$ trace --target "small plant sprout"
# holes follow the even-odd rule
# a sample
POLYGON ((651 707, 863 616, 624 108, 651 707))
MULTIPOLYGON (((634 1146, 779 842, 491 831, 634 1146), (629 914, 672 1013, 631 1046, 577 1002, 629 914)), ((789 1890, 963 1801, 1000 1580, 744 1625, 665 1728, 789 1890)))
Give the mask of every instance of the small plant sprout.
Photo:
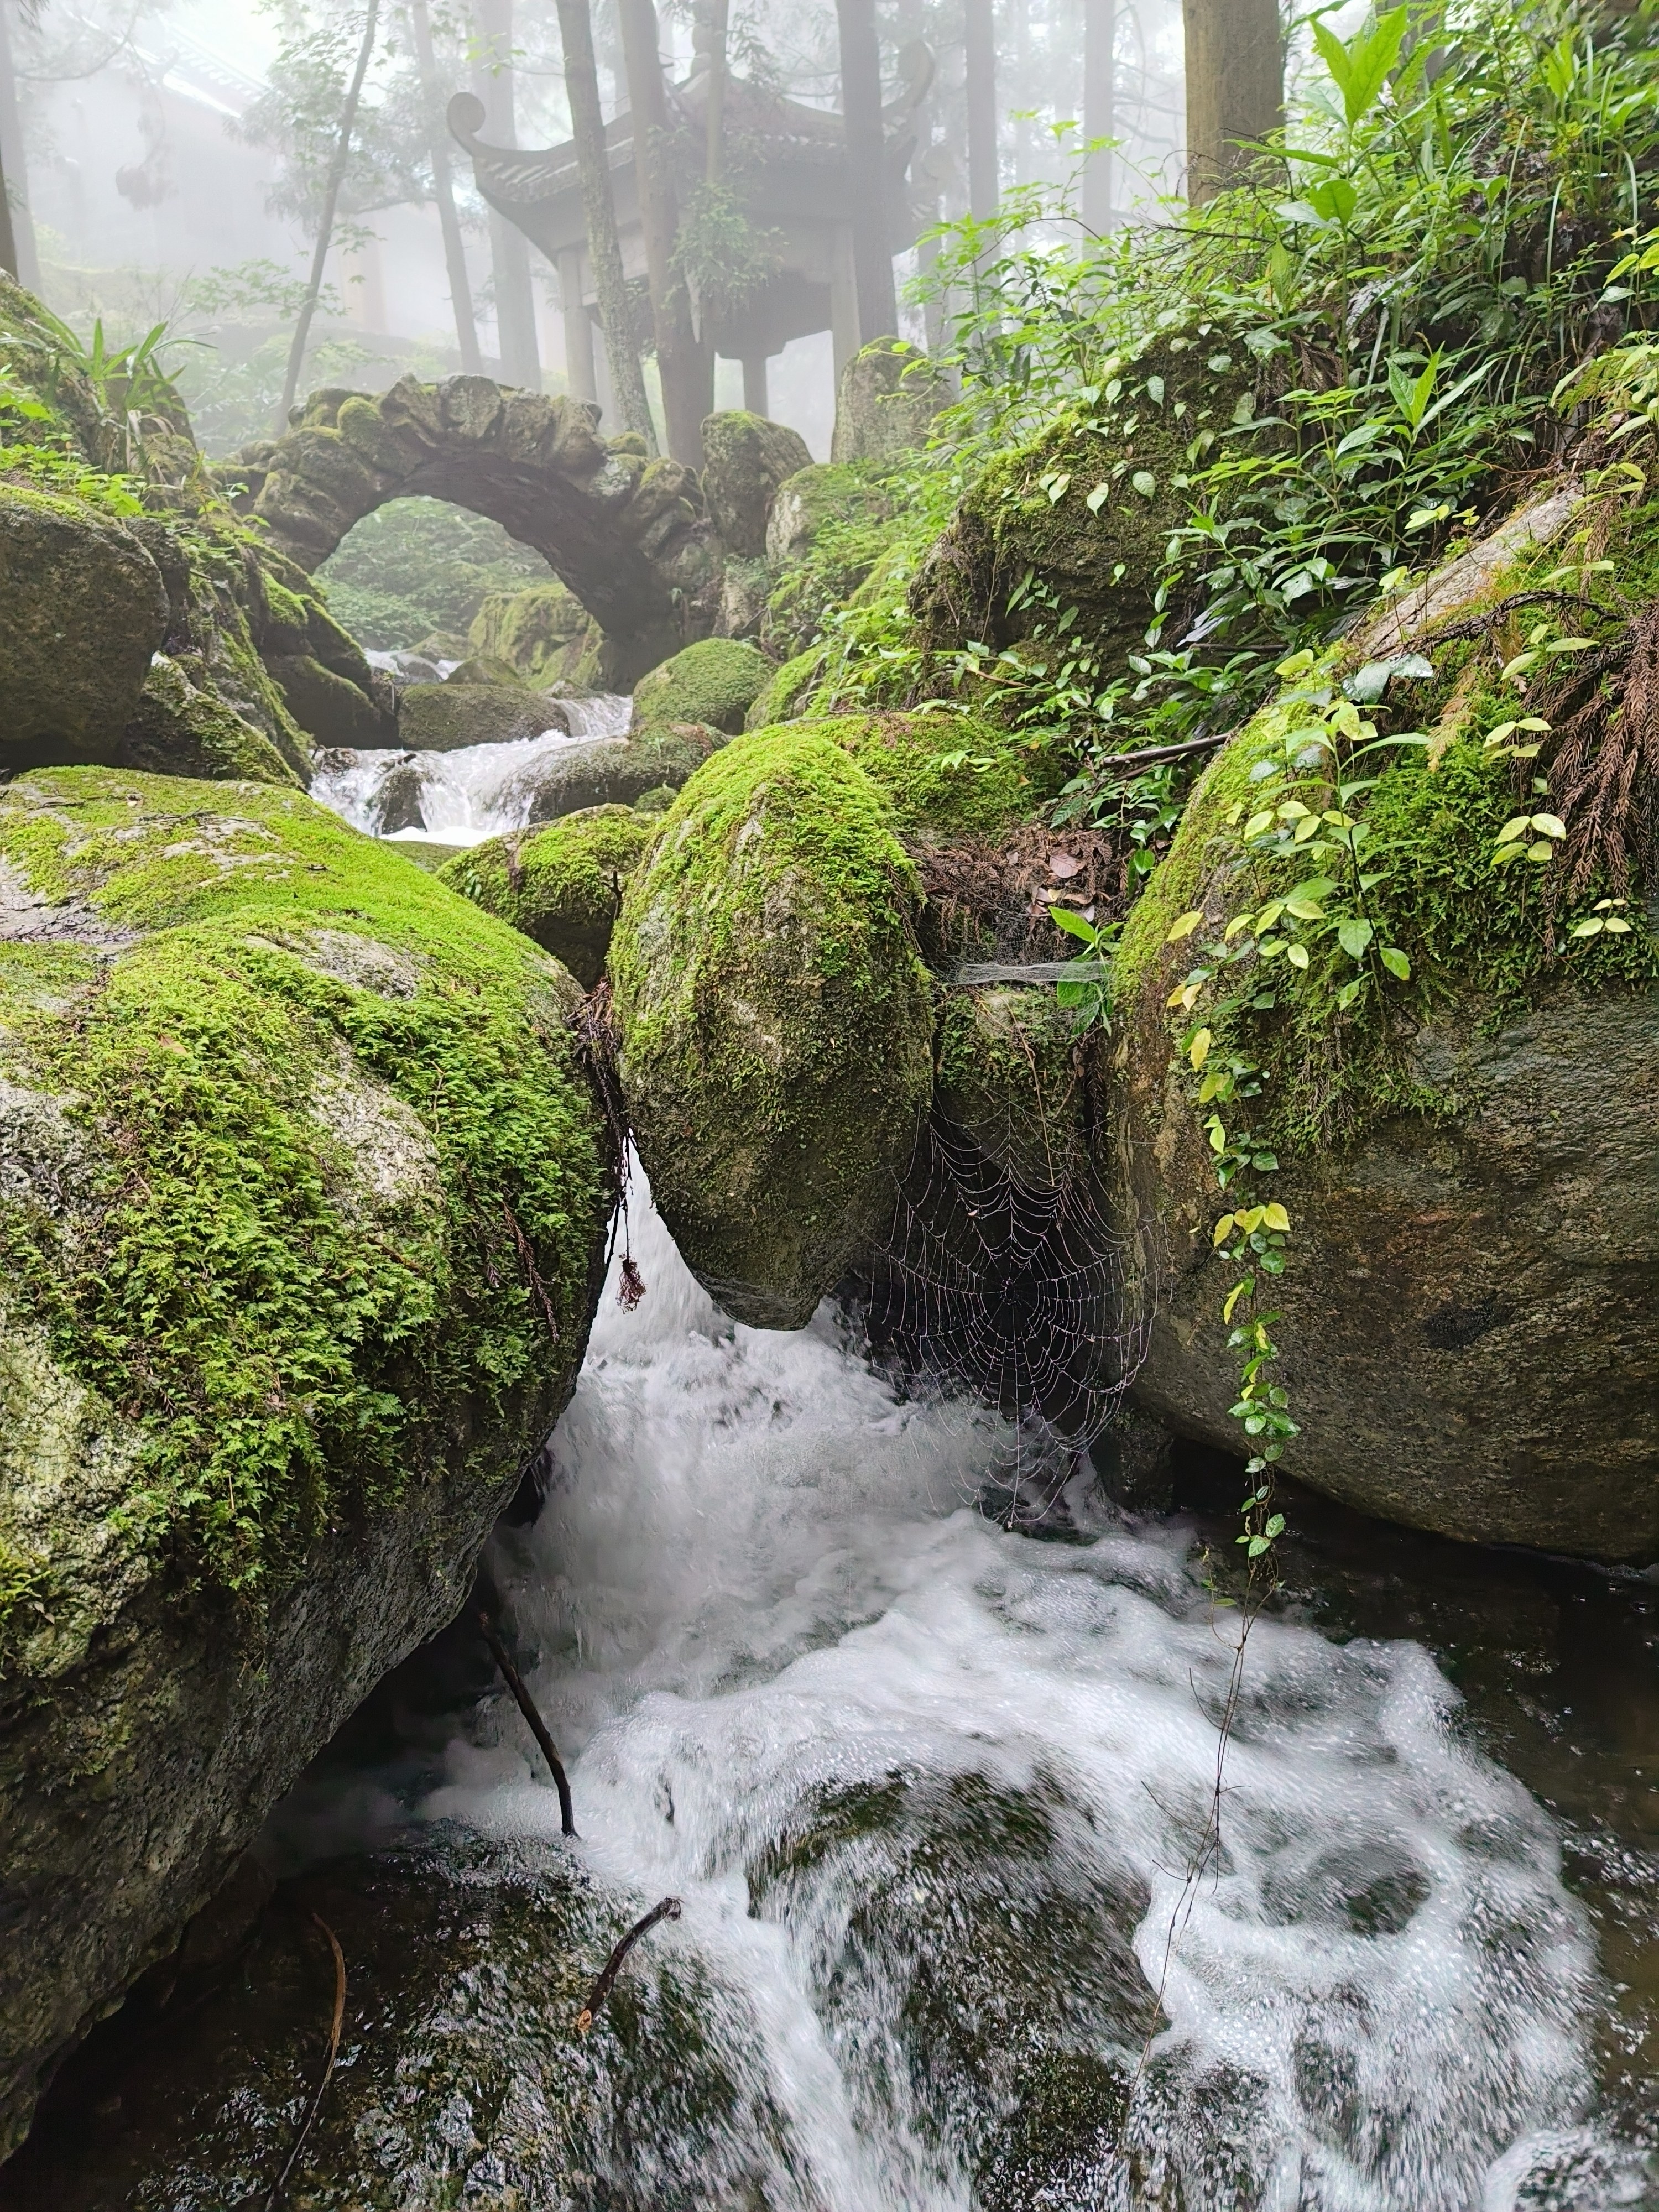
POLYGON ((1628 902, 1623 898, 1607 898, 1598 902, 1589 915, 1581 920, 1572 927, 1569 933, 1572 939, 1589 939, 1604 934, 1620 935, 1631 933, 1633 925, 1622 914, 1628 902))
POLYGON ((1548 865, 1554 857, 1558 844, 1566 837, 1566 827, 1559 817, 1547 812, 1512 817, 1497 835, 1492 866, 1502 866, 1522 858, 1538 866, 1548 865))

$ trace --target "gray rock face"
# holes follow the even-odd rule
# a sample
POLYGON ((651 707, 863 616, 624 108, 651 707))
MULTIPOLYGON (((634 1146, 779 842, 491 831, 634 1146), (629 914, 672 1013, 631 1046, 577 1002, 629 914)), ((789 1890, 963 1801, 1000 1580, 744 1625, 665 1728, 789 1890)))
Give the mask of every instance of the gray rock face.
POLYGON ((811 453, 799 433, 747 410, 732 410, 707 416, 702 429, 706 459, 702 484, 709 515, 728 553, 744 560, 757 558, 765 552, 769 509, 775 491, 787 478, 811 465, 811 453))
MULTIPOLYGON (((1285 1461, 1299 1479, 1358 1509, 1471 1541, 1516 1543, 1608 1559, 1651 1560, 1659 1551, 1659 997, 1635 995, 1548 1004, 1492 1039, 1476 1034, 1479 1009, 1467 1008, 1415 1041, 1413 1071, 1437 1089, 1480 1102, 1447 1123, 1406 1116, 1382 1124, 1351 1151, 1285 1164, 1273 1182, 1295 1226, 1285 1273, 1274 1291, 1285 1381, 1301 1431, 1285 1461)), ((1135 1399, 1177 1431, 1237 1451, 1240 1425, 1228 1417, 1237 1373, 1221 1324, 1208 1229, 1221 1208, 1206 1145, 1155 1009, 1138 1013, 1121 1049, 1122 1164, 1146 1264, 1168 1270, 1135 1399)))
POLYGON ((723 741, 721 732, 700 726, 684 724, 629 738, 598 738, 562 746, 503 789, 502 805, 514 811, 522 804, 529 824, 550 822, 593 806, 632 804, 647 793, 678 789, 723 741))
POLYGON ((395 736, 369 742, 381 744, 394 743, 417 750, 452 750, 480 744, 508 742, 536 737, 549 730, 567 727, 563 708, 517 684, 490 684, 451 681, 436 684, 410 684, 400 694, 395 736))
POLYGON ((160 570, 143 547, 117 521, 82 501, 12 485, 0 486, 0 604, 5 610, 3 641, 0 641, 0 762, 7 770, 51 762, 113 761, 166 631, 169 603, 160 570))

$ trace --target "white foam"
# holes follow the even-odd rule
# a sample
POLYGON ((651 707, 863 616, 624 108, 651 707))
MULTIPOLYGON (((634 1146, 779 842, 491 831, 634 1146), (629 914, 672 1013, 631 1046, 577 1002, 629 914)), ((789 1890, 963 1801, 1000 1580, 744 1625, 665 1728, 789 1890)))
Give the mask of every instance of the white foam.
MULTIPOLYGON (((1415 1644, 1329 1642, 1310 1630, 1264 1620, 1252 1632, 1239 1728, 1227 1761, 1222 1862, 1194 1889, 1185 1869, 1210 1803, 1235 1615, 1212 1616, 1180 1529, 1109 1528, 1092 1542, 1063 1546, 1000 1533, 965 1504, 1009 1438, 1000 1421, 959 1405, 903 1403, 842 1344, 828 1312, 793 1336, 728 1325, 689 1276, 653 1212, 635 1204, 636 1253, 650 1288, 632 1316, 606 1296, 578 1390, 556 1437, 556 1483, 534 1530, 498 1540, 495 1561, 521 1642, 543 1651, 534 1691, 572 1765, 583 1853, 595 1873, 632 1895, 685 1899, 678 1933, 747 2009, 815 2203, 845 2212, 971 2203, 967 2170, 933 2140, 908 2083, 902 2020, 914 1960, 854 1957, 848 1930, 862 1894, 884 1877, 878 1833, 751 1910, 749 1877, 824 1788, 974 1776, 1012 1792, 1037 1790, 1054 1830, 1055 1879, 1145 1897, 1133 1947, 1167 2019, 1136 2093, 1142 2159, 1203 2161, 1207 2127, 1249 2177, 1206 2203, 1353 2212, 1507 2212, 1534 2153, 1582 2122, 1590 2094, 1588 2007, 1595 1961, 1584 1914, 1563 1886, 1554 1833, 1521 1786, 1459 1738, 1456 1693, 1415 1644), (1226 2081, 1247 2084, 1244 2122, 1212 2101, 1226 2081), (863 1978, 848 2013, 849 1959, 863 1978)), ((505 1707, 499 1742, 458 1741, 424 1813, 500 1832, 555 1833, 556 1808, 505 1707)), ((1086 2032, 1129 2065, 1139 2050, 1124 2021, 1102 2015, 1086 2032)))

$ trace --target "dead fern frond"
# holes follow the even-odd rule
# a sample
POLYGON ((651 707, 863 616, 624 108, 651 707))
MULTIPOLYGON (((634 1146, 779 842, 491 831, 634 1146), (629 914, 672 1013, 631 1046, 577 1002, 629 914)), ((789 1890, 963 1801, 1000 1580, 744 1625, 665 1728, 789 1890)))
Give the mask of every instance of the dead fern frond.
POLYGON ((1617 896, 1627 893, 1633 865, 1646 883, 1654 882, 1659 836, 1659 600, 1644 608, 1621 634, 1583 659, 1540 703, 1540 712, 1552 725, 1550 791, 1568 831, 1559 867, 1551 872, 1548 903, 1552 913, 1600 880, 1617 896))

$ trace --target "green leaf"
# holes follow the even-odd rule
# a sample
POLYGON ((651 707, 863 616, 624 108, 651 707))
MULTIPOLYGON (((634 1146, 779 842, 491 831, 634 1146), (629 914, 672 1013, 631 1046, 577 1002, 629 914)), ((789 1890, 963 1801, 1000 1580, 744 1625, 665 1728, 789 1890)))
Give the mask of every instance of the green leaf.
POLYGON ((1351 916, 1339 925, 1338 938, 1342 949, 1356 960, 1362 958, 1374 935, 1373 925, 1368 921, 1351 916))
POLYGON ((1150 499, 1155 495, 1158 488, 1156 476, 1149 471, 1141 470, 1134 472, 1130 480, 1133 489, 1144 498, 1150 499))
POLYGON ((1361 121, 1377 100, 1399 57, 1407 27, 1408 9, 1403 5, 1380 16, 1369 33, 1363 31, 1344 45, 1322 21, 1316 21, 1313 27, 1316 45, 1341 95, 1346 118, 1351 128, 1361 121))
POLYGON ((1103 481, 1096 484, 1087 495, 1085 504, 1091 514, 1098 514, 1101 507, 1109 497, 1112 487, 1109 482, 1103 481))
POLYGON ((1381 947, 1379 956, 1385 968, 1401 980, 1408 980, 1410 975, 1410 963, 1407 956, 1397 947, 1381 947))
POLYGON ((1061 931, 1082 940, 1093 947, 1097 942, 1100 932, 1074 909, 1060 906, 1054 906, 1048 908, 1050 920, 1061 931))

